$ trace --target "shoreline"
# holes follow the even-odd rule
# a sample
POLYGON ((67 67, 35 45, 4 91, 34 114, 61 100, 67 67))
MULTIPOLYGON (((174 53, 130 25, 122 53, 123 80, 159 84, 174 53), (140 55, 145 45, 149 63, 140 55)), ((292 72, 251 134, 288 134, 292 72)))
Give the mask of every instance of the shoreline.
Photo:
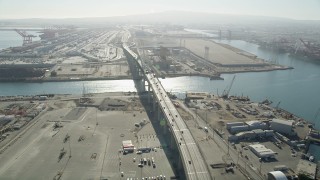
MULTIPOLYGON (((88 81, 109 80, 132 80, 132 76, 114 76, 110 77, 106 77, 88 78, 63 78, 59 79, 55 78, 50 79, 46 78, 38 79, 0 79, 0 83, 19 83, 23 82, 28 83, 35 83, 56 82, 63 82, 84 81, 88 81)), ((252 73, 261 72, 265 72, 281 70, 288 70, 295 69, 292 67, 281 67, 277 68, 266 69, 254 70, 243 70, 227 71, 223 71, 219 72, 219 75, 206 74, 200 73, 194 74, 190 73, 190 74, 186 73, 180 74, 165 74, 159 75, 159 78, 164 77, 164 78, 169 77, 169 78, 180 77, 188 76, 201 77, 207 77, 211 79, 212 80, 224 80, 221 76, 221 74, 226 74, 245 73, 249 73, 254 72, 252 73)))
POLYGON ((110 77, 92 78, 73 78, 53 79, 9 79, 3 80, 5 79, 0 79, 0 82, 3 83, 12 83, 19 82, 32 83, 36 83, 53 82, 64 82, 81 81, 90 81, 107 80, 128 80, 132 79, 131 76, 116 76, 118 77, 113 76, 115 77, 110 77))

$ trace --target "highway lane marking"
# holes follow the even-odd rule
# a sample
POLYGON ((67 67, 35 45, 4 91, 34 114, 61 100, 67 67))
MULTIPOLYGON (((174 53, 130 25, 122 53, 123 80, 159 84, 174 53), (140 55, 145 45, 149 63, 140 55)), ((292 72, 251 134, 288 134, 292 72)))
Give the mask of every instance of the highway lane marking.
POLYGON ((205 171, 200 171, 202 172, 197 172, 195 173, 202 174, 207 174, 209 172, 205 171))

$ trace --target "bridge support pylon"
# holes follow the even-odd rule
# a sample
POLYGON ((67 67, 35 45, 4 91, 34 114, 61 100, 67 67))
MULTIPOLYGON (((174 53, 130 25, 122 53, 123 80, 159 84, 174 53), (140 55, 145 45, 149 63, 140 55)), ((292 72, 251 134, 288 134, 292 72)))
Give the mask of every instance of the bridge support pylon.
POLYGON ((148 83, 148 104, 150 104, 151 99, 151 95, 152 95, 150 87, 150 83, 148 83))
POLYGON ((179 154, 178 163, 178 170, 179 172, 183 170, 182 160, 180 154, 178 153, 179 154))
POLYGON ((161 115, 161 106, 160 108, 161 105, 159 101, 158 105, 157 114, 157 120, 160 121, 161 115))
POLYGON ((156 110, 156 101, 157 100, 153 99, 153 111, 155 114, 156 110))
POLYGON ((168 126, 166 124, 164 125, 163 126, 163 134, 166 135, 168 130, 167 131, 168 126))
POLYGON ((170 140, 170 149, 173 150, 174 150, 176 143, 175 145, 175 141, 173 135, 169 136, 171 137, 170 140))

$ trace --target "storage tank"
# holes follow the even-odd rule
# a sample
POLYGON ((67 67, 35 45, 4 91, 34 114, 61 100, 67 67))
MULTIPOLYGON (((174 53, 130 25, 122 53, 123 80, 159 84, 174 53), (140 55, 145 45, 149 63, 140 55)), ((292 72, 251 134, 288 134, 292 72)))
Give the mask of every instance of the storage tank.
POLYGON ((270 129, 280 133, 291 135, 293 131, 293 123, 292 121, 276 119, 273 119, 271 122, 270 129))

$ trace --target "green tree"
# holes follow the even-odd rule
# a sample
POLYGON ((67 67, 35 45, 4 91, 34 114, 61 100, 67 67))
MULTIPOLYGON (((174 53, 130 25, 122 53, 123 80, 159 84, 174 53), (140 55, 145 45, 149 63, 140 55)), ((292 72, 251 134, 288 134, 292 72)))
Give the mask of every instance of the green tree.
POLYGON ((54 69, 51 73, 51 77, 56 77, 57 75, 57 73, 54 69))

